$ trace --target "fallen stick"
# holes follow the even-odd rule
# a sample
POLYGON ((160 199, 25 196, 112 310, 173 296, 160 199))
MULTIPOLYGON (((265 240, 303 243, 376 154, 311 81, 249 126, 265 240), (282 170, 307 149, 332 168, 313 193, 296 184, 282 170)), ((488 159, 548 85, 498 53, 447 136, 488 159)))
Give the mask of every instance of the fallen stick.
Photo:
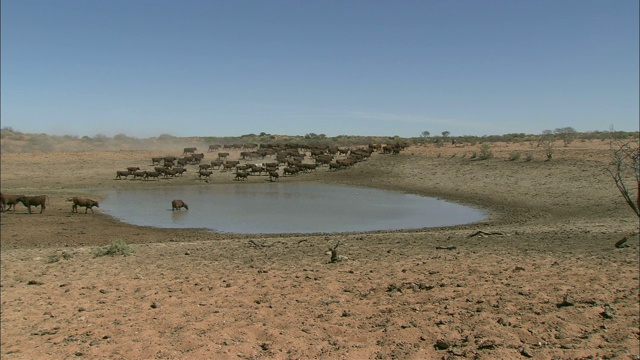
POLYGON ((471 237, 480 236, 485 237, 489 236, 494 235, 504 236, 505 234, 501 232, 492 232, 478 231, 474 233, 469 235, 468 237, 470 238, 471 237))

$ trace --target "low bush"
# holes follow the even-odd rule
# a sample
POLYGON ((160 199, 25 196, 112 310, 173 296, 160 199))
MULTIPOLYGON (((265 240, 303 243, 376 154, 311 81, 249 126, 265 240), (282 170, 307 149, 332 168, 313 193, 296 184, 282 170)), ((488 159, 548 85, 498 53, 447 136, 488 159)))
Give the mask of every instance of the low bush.
POLYGON ((127 255, 135 252, 131 247, 122 240, 117 240, 113 242, 113 243, 106 247, 98 248, 94 254, 95 257, 99 257, 107 255, 113 256, 116 255, 127 255))

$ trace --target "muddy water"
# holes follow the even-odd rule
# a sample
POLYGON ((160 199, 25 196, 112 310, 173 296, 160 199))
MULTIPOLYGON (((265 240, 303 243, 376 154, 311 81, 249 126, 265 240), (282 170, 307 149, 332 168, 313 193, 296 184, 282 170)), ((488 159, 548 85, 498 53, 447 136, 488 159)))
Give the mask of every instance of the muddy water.
POLYGON ((436 199, 398 192, 366 188, 323 184, 290 184, 268 183, 264 184, 240 184, 137 190, 116 190, 107 193, 100 205, 102 211, 125 222, 137 225, 170 228, 206 228, 216 232, 233 233, 322 233, 405 229, 446 226, 476 222, 487 217, 480 210, 436 199), (180 199, 189 205, 189 210, 172 211, 170 202, 174 199, 180 199))

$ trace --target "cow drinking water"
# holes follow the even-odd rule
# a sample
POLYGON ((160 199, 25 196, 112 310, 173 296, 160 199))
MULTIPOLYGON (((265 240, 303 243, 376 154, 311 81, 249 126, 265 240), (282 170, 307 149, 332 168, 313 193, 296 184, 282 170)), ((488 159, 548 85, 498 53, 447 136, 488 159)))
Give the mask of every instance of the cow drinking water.
POLYGON ((172 211, 179 210, 184 207, 187 211, 189 209, 187 204, 182 201, 182 200, 177 199, 172 201, 172 211))

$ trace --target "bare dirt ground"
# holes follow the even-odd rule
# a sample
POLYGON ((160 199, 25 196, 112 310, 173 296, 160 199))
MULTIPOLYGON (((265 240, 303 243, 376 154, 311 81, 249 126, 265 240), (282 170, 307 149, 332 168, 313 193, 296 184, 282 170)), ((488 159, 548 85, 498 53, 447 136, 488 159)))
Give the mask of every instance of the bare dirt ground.
MULTIPOLYGON (((105 189, 160 186, 208 186, 232 182, 233 175, 216 170, 211 182, 197 181, 193 165, 183 178, 156 181, 114 180, 116 171, 133 165, 149 170, 152 156, 180 155, 181 149, 158 151, 93 151, 1 154, 1 182, 3 194, 49 195, 50 203, 44 214, 30 214, 19 204, 15 212, 1 213, 1 355, 3 359, 69 358, 162 359, 520 359, 637 359, 639 355, 639 261, 638 220, 621 198, 605 168, 610 159, 608 142, 588 141, 558 146, 551 162, 537 149, 533 161, 506 160, 513 150, 528 151, 529 144, 493 144, 494 158, 487 160, 470 159, 477 147, 412 147, 397 155, 378 154, 348 170, 332 172, 326 170, 280 179, 281 183, 305 181, 362 185, 434 196, 485 208, 491 216, 481 223, 444 228, 365 233, 327 234, 249 235, 217 234, 199 230, 143 228, 122 223, 99 212, 72 214, 68 196, 86 196, 100 200, 105 189), (122 239, 136 251, 132 255, 95 257, 95 250, 122 239), (327 250, 338 243, 343 261, 331 263, 327 250), (629 247, 617 248, 613 245, 626 235, 629 247)), ((266 181, 263 175, 241 183, 266 181)), ((215 157, 208 152, 205 162, 215 157)))

